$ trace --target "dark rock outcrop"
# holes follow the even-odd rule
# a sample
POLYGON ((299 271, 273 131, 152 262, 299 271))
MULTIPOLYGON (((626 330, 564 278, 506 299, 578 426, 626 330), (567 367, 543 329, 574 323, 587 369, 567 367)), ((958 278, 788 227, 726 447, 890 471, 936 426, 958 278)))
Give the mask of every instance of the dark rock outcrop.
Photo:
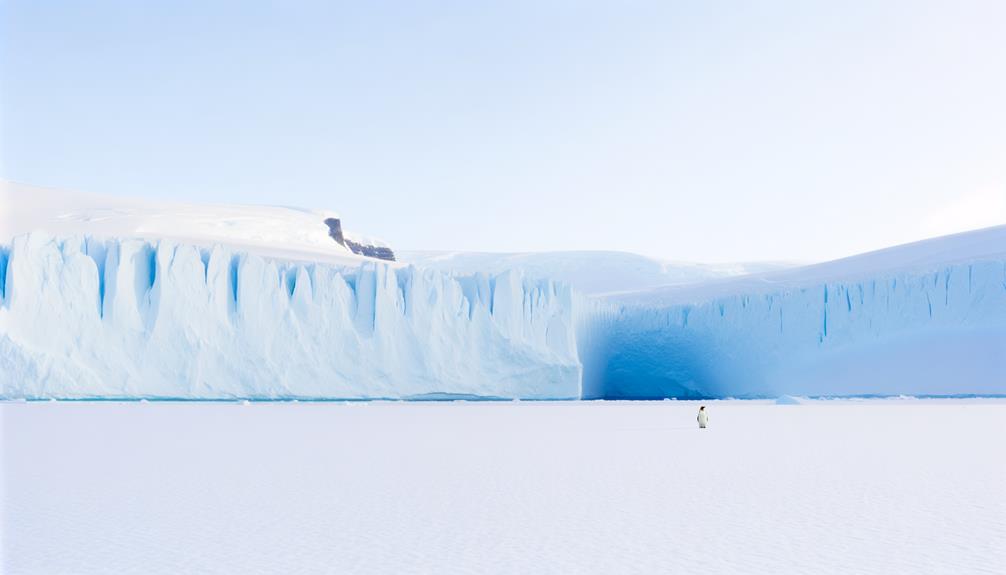
POLYGON ((345 238, 343 233, 340 219, 336 218, 328 218, 323 221, 329 228, 329 235, 338 243, 349 249, 354 253, 359 255, 391 261, 395 261, 395 256, 393 251, 389 247, 361 244, 345 238))
POLYGON ((350 248, 354 253, 370 257, 391 261, 395 261, 395 256, 391 248, 380 246, 358 244, 350 240, 346 240, 346 246, 350 248))
POLYGON ((329 234, 338 244, 345 246, 345 241, 341 226, 341 221, 337 218, 328 218, 323 221, 329 228, 329 234))

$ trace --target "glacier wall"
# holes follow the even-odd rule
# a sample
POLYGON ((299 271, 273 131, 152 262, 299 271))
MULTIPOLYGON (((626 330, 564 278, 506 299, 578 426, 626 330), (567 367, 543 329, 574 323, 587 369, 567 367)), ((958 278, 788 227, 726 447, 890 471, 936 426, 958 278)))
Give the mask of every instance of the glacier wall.
POLYGON ((0 249, 0 394, 5 398, 97 398, 407 398, 460 395, 531 398, 579 398, 581 373, 575 338, 571 289, 551 282, 526 280, 518 273, 453 277, 435 271, 368 263, 355 268, 271 260, 218 246, 210 249, 168 241, 108 240, 31 233, 0 249))
POLYGON ((956 394, 1006 394, 1006 261, 998 259, 949 265, 858 280, 839 281, 718 297, 694 303, 664 303, 660 297, 596 298, 579 301, 578 340, 584 371, 584 397, 625 398, 772 397, 781 395, 956 394))

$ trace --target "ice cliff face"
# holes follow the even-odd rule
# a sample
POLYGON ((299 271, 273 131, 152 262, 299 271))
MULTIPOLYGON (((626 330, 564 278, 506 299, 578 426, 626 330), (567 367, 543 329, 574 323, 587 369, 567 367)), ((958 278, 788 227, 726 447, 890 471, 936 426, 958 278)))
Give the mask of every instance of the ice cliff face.
POLYGON ((828 268, 796 272, 774 284, 769 278, 701 287, 675 298, 655 291, 581 301, 579 345, 584 364, 584 394, 588 397, 626 398, 815 395, 908 394, 1006 394, 1006 257, 984 257, 940 265, 928 261, 891 272, 877 272, 851 260, 842 263, 837 273, 851 278, 817 281, 815 274, 827 277, 828 268))
POLYGON ((929 240, 823 264, 724 278, 754 269, 682 268, 629 255, 594 252, 531 254, 404 254, 418 268, 366 258, 395 256, 379 242, 344 234, 335 214, 293 208, 159 204, 70 194, 0 182, 0 398, 402 398, 462 396, 539 398, 774 397, 787 395, 934 394, 1006 394, 1006 226, 929 240), (542 276, 558 277, 596 295, 580 295, 542 276), (663 287, 599 294, 605 290, 652 286, 658 281, 663 287))
POLYGON ((517 273, 452 277, 434 271, 367 263, 352 267, 284 262, 221 247, 207 249, 166 240, 101 240, 30 233, 0 249, 0 391, 5 398, 161 397, 166 398, 319 398, 420 397, 430 394, 572 399, 580 395, 581 370, 575 345, 571 290, 548 281, 526 281, 517 273))

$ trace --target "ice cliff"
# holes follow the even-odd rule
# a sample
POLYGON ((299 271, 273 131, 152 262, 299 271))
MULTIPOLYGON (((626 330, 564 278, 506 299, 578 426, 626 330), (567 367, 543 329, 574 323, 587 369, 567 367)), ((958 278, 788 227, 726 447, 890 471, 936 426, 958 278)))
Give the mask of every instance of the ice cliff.
POLYGON ((6 398, 156 397, 161 398, 408 398, 461 395, 533 398, 574 398, 580 395, 581 372, 573 327, 571 290, 551 282, 525 280, 518 274, 449 276, 439 272, 368 262, 345 266, 274 259, 219 246, 207 248, 166 240, 106 239, 33 233, 16 237, 0 250, 0 392, 6 398))
POLYGON ((552 281, 527 279, 519 272, 457 274, 372 261, 326 264, 269 257, 239 248, 198 246, 170 240, 112 239, 27 233, 0 247, 0 395, 7 398, 409 398, 462 396, 539 398, 776 397, 782 395, 1006 394, 1006 226, 819 265, 698 284, 587 297, 552 281))
POLYGON ((708 266, 675 263, 610 252, 565 252, 514 254, 399 252, 414 267, 372 258, 397 255, 380 241, 344 232, 334 212, 275 206, 224 206, 155 202, 64 192, 0 181, 0 398, 398 398, 447 397, 556 398, 763 397, 823 395, 1006 394, 1006 226, 932 239, 811 266, 782 268, 778 265, 708 266))
POLYGON ((1006 226, 916 243, 815 266, 686 287, 618 294, 580 301, 578 341, 584 366, 584 396, 609 398, 706 397, 772 397, 784 395, 1006 394, 1006 226))

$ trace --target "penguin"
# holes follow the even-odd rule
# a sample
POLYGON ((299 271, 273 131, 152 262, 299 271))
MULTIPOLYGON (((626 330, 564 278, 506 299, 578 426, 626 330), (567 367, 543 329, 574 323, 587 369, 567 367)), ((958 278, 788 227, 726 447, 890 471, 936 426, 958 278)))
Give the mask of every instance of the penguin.
POLYGON ((697 418, 698 423, 700 428, 706 428, 709 419, 706 411, 705 410, 705 406, 700 406, 697 418))

